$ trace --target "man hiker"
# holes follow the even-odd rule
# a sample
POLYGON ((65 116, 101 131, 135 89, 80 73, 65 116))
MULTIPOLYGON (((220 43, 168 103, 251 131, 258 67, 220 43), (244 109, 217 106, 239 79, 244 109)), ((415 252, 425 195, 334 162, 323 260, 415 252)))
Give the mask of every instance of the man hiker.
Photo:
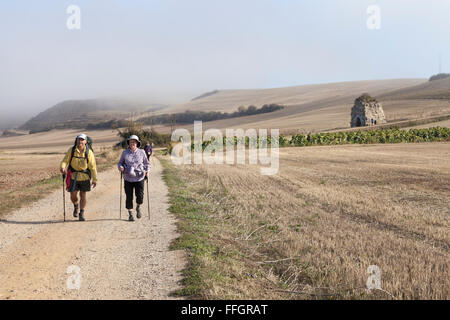
POLYGON ((95 157, 93 151, 88 142, 88 138, 85 134, 81 134, 76 137, 74 146, 70 148, 61 163, 60 168, 60 172, 65 175, 67 174, 67 184, 69 184, 67 191, 70 192, 71 200, 74 205, 73 216, 78 218, 78 209, 80 209, 79 214, 79 221, 85 221, 84 213, 87 201, 86 193, 91 190, 91 178, 92 180, 92 187, 95 188, 97 184, 97 173, 95 157), (78 191, 80 194, 80 204, 78 204, 78 191))
POLYGON ((148 175, 150 170, 150 164, 147 158, 145 150, 139 149, 141 143, 139 139, 136 135, 132 135, 127 139, 128 149, 124 150, 118 163, 118 170, 123 173, 125 193, 126 195, 126 208, 128 209, 129 217, 129 221, 134 221, 132 209, 133 209, 133 190, 135 191, 136 199, 136 216, 139 220, 142 216, 140 207, 143 203, 144 195, 144 185, 145 179, 148 175))
POLYGON ((144 150, 147 156, 148 161, 149 160, 151 155, 152 155, 152 151, 153 143, 151 144, 148 142, 147 141, 145 148, 144 146, 144 150))

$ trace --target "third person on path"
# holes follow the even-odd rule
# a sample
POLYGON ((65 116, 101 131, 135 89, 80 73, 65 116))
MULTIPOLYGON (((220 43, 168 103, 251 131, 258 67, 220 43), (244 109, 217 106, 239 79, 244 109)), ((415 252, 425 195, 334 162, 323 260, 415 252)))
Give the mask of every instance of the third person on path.
POLYGON ((153 150, 152 151, 153 147, 153 143, 150 144, 148 141, 145 147, 144 148, 145 153, 146 152, 147 158, 149 161, 152 154, 153 150))
POLYGON ((144 187, 145 179, 148 175, 150 171, 150 164, 147 158, 146 152, 144 150, 140 149, 141 143, 139 139, 136 135, 131 135, 127 141, 129 148, 124 150, 119 161, 118 166, 119 171, 123 173, 123 177, 125 182, 126 206, 129 213, 129 221, 134 221, 133 212, 133 189, 136 196, 136 217, 141 219, 141 205, 143 204, 144 194, 144 187))

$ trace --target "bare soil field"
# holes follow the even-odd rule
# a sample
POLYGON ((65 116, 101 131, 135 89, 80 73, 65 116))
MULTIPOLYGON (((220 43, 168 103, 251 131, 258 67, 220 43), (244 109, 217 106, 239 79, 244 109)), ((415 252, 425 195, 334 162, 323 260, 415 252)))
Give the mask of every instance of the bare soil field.
POLYGON ((59 172, 58 165, 64 156, 63 153, 59 154, 36 154, 32 155, 21 152, 0 152, 0 195, 5 192, 14 191, 33 184, 39 181, 50 178, 59 172))
MULTIPOLYGON (((24 135, 13 137, 0 137, 0 151, 15 149, 25 149, 29 152, 41 152, 45 153, 52 152, 65 152, 74 143, 75 137, 81 132, 78 130, 53 130, 46 132, 42 132, 29 135, 24 135)), ((121 140, 117 135, 117 130, 82 130, 82 132, 92 137, 94 144, 94 148, 111 146, 121 140)))
POLYGON ((184 219, 206 221, 203 230, 208 254, 200 254, 197 267, 209 276, 201 278, 199 293, 202 298, 301 299, 450 299, 450 293, 450 161, 450 142, 438 143, 328 146, 280 149, 280 169, 278 174, 271 176, 261 176, 257 165, 184 165, 171 168, 184 185, 176 196, 184 196, 184 190, 191 190, 185 197, 186 208, 190 208, 193 217, 180 215, 184 219), (368 269, 372 264, 380 269, 381 288, 368 293, 365 289, 369 278, 368 269))

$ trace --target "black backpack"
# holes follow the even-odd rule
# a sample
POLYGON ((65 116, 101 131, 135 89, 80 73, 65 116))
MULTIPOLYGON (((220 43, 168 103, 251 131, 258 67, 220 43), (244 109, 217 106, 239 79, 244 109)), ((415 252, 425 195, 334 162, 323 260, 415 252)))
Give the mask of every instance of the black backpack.
POLYGON ((74 170, 71 164, 72 159, 73 159, 77 144, 77 137, 75 140, 73 148, 72 146, 71 156, 69 160, 69 169, 73 172, 80 172, 88 174, 89 178, 91 178, 91 173, 89 169, 89 162, 88 158, 89 150, 90 150, 94 151, 92 147, 93 141, 88 135, 85 149, 84 158, 86 160, 88 168, 86 170, 80 171, 74 170))

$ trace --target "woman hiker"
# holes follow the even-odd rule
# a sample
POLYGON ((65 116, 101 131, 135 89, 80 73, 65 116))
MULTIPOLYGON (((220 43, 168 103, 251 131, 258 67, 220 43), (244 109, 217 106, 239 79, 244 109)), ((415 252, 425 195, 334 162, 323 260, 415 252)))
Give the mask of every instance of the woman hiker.
POLYGON ((97 173, 95 157, 93 151, 87 143, 87 137, 84 133, 77 136, 75 141, 75 145, 69 149, 60 166, 60 172, 63 174, 68 174, 68 178, 70 178, 70 184, 67 190, 70 192, 71 200, 74 205, 73 217, 78 217, 78 210, 80 207, 79 217, 79 221, 85 221, 84 212, 86 206, 87 200, 86 194, 91 190, 91 184, 90 180, 92 179, 92 187, 95 188, 97 184, 97 173), (80 194, 80 204, 78 204, 78 191, 80 194))
POLYGON ((148 176, 150 169, 150 164, 147 158, 145 150, 139 149, 141 143, 139 139, 136 135, 133 135, 128 138, 127 143, 129 148, 123 151, 118 166, 119 171, 123 173, 123 177, 125 182, 124 186, 126 195, 126 207, 129 213, 129 221, 134 221, 132 209, 133 209, 133 190, 135 191, 136 199, 136 216, 139 220, 141 217, 141 211, 140 207, 143 203, 144 195, 144 184, 145 180, 148 176))

